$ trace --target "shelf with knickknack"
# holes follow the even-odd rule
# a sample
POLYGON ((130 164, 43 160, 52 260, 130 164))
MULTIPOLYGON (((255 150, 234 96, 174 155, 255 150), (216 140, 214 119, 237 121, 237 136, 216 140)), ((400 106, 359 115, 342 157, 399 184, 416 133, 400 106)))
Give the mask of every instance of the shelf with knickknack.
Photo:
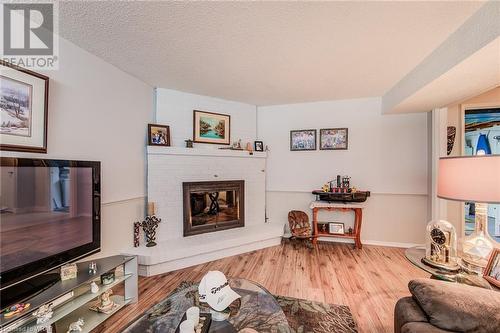
POLYGON ((70 326, 82 328, 80 332, 89 332, 126 305, 137 301, 137 258, 133 256, 114 256, 77 264, 78 272, 76 278, 57 282, 54 286, 25 301, 31 304, 30 310, 20 314, 10 322, 2 322, 0 332, 21 331, 34 332, 44 331, 49 332, 63 332, 70 331, 70 326), (50 306, 50 314, 41 323, 36 321, 40 316, 36 314, 45 306, 50 306), (102 303, 103 298, 109 300, 111 305, 105 313, 98 311, 98 305, 102 303), (94 263, 98 266, 93 273, 89 268, 89 263, 94 263), (115 287, 120 290, 120 295, 111 295, 115 287))

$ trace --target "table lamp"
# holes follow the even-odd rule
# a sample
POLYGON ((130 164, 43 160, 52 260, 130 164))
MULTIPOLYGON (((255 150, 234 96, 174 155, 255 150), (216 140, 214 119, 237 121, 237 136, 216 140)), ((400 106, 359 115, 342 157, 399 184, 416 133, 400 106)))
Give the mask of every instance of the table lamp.
POLYGON ((440 158, 439 163, 437 194, 439 198, 466 202, 475 202, 475 228, 472 234, 463 238, 460 242, 461 248, 459 256, 461 257, 460 264, 465 270, 481 274, 487 264, 489 256, 494 246, 493 241, 488 234, 487 229, 488 216, 487 213, 487 203, 500 203, 500 155, 484 155, 482 156, 472 156, 440 158))

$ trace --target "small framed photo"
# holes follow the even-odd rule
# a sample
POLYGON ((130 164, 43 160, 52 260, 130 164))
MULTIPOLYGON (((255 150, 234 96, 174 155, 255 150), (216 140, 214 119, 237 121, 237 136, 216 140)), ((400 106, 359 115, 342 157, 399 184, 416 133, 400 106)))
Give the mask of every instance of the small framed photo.
POLYGON ((47 153, 48 98, 49 86, 49 78, 41 74, 16 66, 4 61, 0 60, 0 150, 25 152, 40 153, 47 153))
POLYGON ((148 145, 153 146, 170 146, 170 135, 169 126, 164 125, 152 124, 148 124, 148 145))
POLYGON ((342 223, 333 222, 328 224, 328 232, 331 234, 344 234, 344 224, 342 223))
POLYGON ((488 263, 488 264, 483 273, 483 277, 489 282, 495 286, 500 288, 500 249, 496 248, 494 248, 491 253, 488 263))
POLYGON ((230 143, 230 125, 231 117, 228 115, 204 111, 194 110, 193 113, 193 141, 197 143, 203 143, 229 145, 230 143))
POLYGON ((316 150, 317 133, 316 129, 311 129, 309 130, 294 130, 290 131, 290 151, 301 151, 316 150))
POLYGON ((259 152, 263 152, 264 151, 263 142, 264 141, 255 141, 254 144, 254 150, 259 152))
POLYGON ((348 150, 348 128, 330 128, 328 129, 320 129, 320 150, 348 150))

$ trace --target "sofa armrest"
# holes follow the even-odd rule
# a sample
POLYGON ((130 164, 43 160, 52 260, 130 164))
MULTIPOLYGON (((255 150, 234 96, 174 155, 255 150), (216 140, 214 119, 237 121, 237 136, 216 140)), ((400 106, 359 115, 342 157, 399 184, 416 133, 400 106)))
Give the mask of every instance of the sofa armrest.
POLYGON ((401 333, 402 327, 406 324, 412 322, 423 322, 427 323, 428 320, 424 312, 412 297, 405 297, 398 300, 395 306, 394 315, 394 327, 395 333, 401 333))
POLYGON ((418 304, 429 319, 431 324, 439 328, 450 331, 471 332, 498 333, 500 320, 500 293, 491 290, 454 283, 428 279, 417 279, 409 282, 409 289, 418 304))

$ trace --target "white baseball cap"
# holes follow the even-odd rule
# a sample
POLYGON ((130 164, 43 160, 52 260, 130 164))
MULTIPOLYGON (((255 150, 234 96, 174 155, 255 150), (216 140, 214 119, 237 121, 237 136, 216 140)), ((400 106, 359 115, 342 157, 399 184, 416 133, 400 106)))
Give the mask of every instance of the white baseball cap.
POLYGON ((200 302, 206 302, 213 309, 217 311, 223 311, 233 302, 241 296, 232 290, 229 285, 226 277, 221 271, 209 271, 202 279, 198 287, 199 293, 199 298, 200 302))

